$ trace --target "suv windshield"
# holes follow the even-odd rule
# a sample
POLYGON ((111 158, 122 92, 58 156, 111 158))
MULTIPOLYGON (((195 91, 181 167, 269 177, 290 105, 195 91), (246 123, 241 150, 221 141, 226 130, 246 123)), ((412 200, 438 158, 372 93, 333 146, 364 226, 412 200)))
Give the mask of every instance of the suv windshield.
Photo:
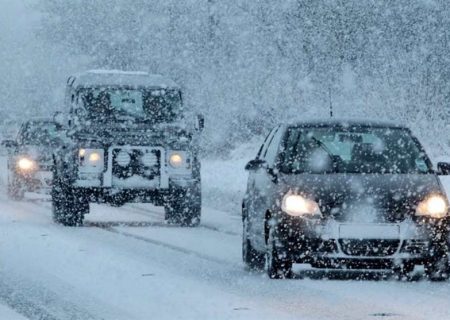
POLYGON ((155 123, 172 122, 180 118, 182 102, 180 92, 175 90, 155 89, 137 89, 115 88, 90 88, 80 90, 79 97, 84 108, 86 118, 100 121, 123 120, 144 120, 155 123))
POLYGON ((416 139, 412 136, 408 130, 399 128, 341 127, 296 127, 288 129, 284 149, 284 155, 280 165, 280 170, 285 173, 324 173, 329 172, 352 173, 394 173, 398 174, 419 173, 431 173, 431 164, 425 153, 416 139))
POLYGON ((59 136, 59 132, 55 123, 51 122, 33 121, 34 122, 29 122, 24 126, 20 135, 21 143, 25 145, 50 145, 54 144, 59 136))

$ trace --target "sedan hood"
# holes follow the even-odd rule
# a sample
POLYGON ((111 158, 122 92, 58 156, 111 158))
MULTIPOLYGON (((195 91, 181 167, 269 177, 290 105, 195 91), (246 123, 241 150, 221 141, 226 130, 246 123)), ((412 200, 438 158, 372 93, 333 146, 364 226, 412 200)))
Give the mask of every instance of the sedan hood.
POLYGON ((282 192, 296 192, 316 200, 319 204, 323 215, 328 218, 332 218, 339 221, 364 222, 399 222, 414 214, 417 204, 430 194, 444 194, 437 176, 432 174, 312 174, 301 174, 297 175, 283 175, 280 180, 282 192))

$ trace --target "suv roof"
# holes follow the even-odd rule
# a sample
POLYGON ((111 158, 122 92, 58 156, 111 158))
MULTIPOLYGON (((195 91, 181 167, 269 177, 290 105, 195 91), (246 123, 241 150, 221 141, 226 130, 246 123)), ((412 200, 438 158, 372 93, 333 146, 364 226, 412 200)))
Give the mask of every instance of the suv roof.
POLYGON ((90 70, 69 77, 67 81, 68 86, 76 87, 111 86, 123 86, 156 88, 179 89, 181 87, 171 79, 158 74, 152 74, 145 72, 136 72, 116 70, 90 70))
POLYGON ((366 127, 389 128, 395 128, 410 129, 406 126, 392 121, 380 121, 360 119, 341 119, 337 118, 335 119, 321 119, 305 121, 294 122, 289 124, 289 127, 366 127))

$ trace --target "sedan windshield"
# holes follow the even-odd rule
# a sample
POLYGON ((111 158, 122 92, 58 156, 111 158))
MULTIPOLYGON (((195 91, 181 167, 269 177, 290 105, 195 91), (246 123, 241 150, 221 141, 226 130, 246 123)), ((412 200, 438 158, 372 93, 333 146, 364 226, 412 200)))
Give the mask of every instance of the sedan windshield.
POLYGON ((87 118, 100 121, 129 120, 144 120, 156 123, 171 122, 177 120, 181 113, 181 97, 179 92, 175 90, 156 89, 152 90, 117 88, 90 88, 81 90, 79 96, 85 112, 84 116, 87 118))
POLYGON ((382 174, 393 173, 397 174, 420 173, 431 173, 431 164, 425 153, 416 139, 412 136, 408 130, 399 128, 387 128, 353 127, 349 128, 335 127, 297 127, 288 129, 280 170, 285 173, 325 173, 329 172, 352 173, 377 173, 382 174))

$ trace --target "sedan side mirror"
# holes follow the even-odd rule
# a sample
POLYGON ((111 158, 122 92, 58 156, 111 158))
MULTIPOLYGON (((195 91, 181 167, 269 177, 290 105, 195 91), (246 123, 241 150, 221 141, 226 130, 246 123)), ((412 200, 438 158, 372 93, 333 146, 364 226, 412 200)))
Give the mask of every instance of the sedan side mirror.
POLYGON ((245 167, 245 170, 249 171, 254 170, 256 170, 265 166, 263 165, 266 165, 266 161, 261 159, 255 159, 248 162, 245 167))
POLYGON ((438 162, 437 165, 437 174, 440 175, 450 175, 450 163, 444 162, 438 162))
POLYGON ((17 142, 13 140, 3 140, 1 143, 2 146, 9 149, 10 148, 14 148, 18 146, 17 142))

